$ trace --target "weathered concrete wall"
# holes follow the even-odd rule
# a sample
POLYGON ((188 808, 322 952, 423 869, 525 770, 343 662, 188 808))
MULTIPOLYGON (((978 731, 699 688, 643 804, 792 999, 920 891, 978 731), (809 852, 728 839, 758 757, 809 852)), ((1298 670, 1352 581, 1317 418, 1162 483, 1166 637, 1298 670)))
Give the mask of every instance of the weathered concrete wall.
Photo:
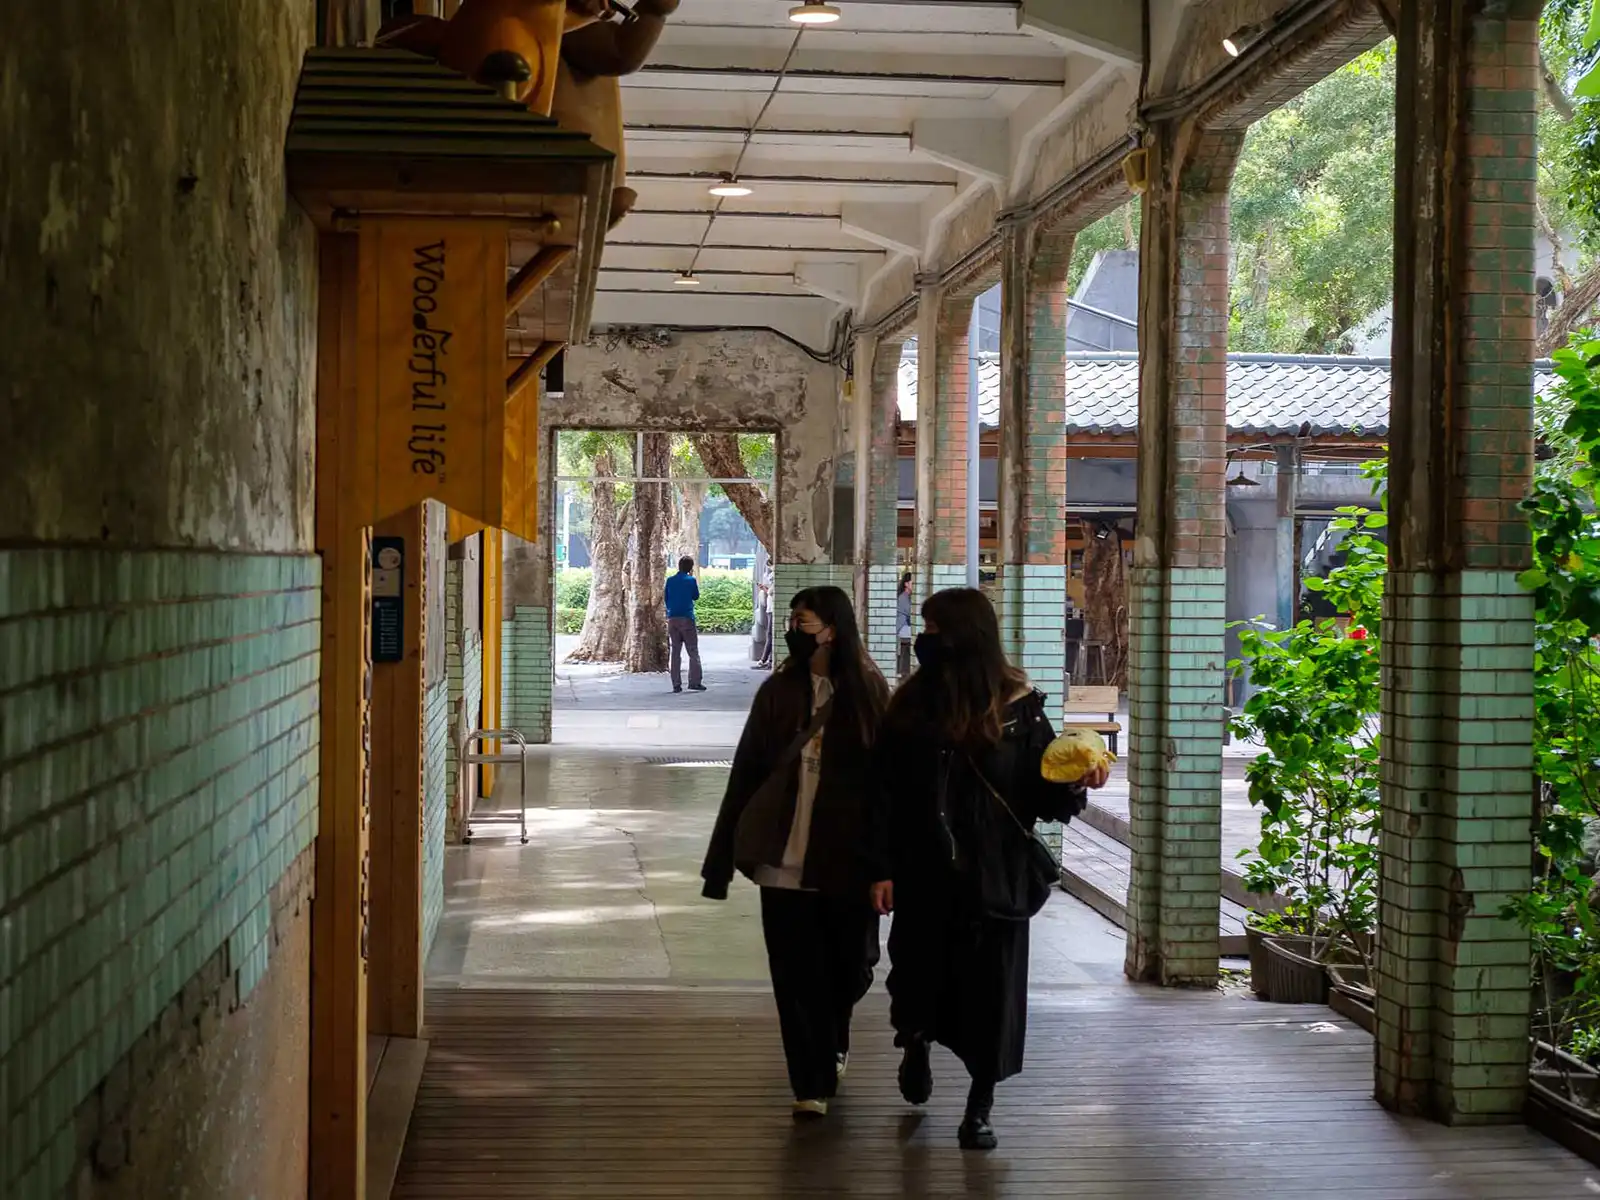
POLYGON ((545 400, 541 413, 542 428, 623 428, 716 431, 767 431, 779 434, 777 560, 790 563, 825 562, 830 549, 833 473, 839 442, 841 370, 818 361, 790 342, 763 330, 654 334, 599 340, 569 350, 564 396, 545 400))
POLYGON ((300 60, 313 35, 313 0, 241 0, 225 4, 63 1, 29 7, 0 37, 0 121, 5 147, 0 186, 0 305, 8 326, 0 344, 0 421, 8 446, 7 501, 0 515, 0 540, 292 550, 310 548, 315 280, 313 231, 284 191, 283 136, 300 60))
MULTIPOLYGON (((961 205, 947 214, 930 229, 927 259, 933 270, 945 271, 993 235, 996 219, 1002 207, 1001 198, 996 188, 987 183, 970 186, 961 199, 961 205)), ((998 282, 998 265, 995 266, 989 283, 998 282)))
POLYGON ((1098 91, 1087 97, 1070 118, 1040 141, 1033 162, 1031 181, 1018 198, 1037 199, 1063 179, 1073 175, 1111 146, 1127 139, 1135 113, 1138 91, 1137 78, 1122 74, 1108 76, 1098 91))

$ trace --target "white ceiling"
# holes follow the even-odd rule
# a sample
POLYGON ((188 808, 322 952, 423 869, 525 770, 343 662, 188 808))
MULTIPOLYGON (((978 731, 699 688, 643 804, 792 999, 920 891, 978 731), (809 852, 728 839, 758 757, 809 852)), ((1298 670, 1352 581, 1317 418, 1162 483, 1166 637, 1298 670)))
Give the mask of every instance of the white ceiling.
POLYGON ((608 239, 595 310, 596 325, 770 326, 821 349, 839 312, 859 305, 868 281, 899 257, 924 258, 930 238, 974 187, 995 187, 1004 203, 1032 176, 1027 158, 1042 128, 1061 122, 1112 73, 1137 71, 1139 5, 1118 0, 834 0, 844 16, 836 25, 803 29, 786 18, 794 0, 683 0, 646 68, 624 80, 628 184, 639 191, 638 205, 608 239), (753 195, 719 201, 706 191, 720 174, 736 170, 753 195), (680 288, 673 280, 692 268, 700 286, 680 288))

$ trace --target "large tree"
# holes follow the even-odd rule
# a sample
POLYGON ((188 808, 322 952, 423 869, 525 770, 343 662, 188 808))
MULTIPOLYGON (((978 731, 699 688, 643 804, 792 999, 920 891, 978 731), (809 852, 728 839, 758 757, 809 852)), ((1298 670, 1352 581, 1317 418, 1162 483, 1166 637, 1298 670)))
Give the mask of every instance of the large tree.
MULTIPOLYGON (((668 648, 663 593, 666 575, 666 541, 671 485, 663 482, 639 482, 634 484, 634 546, 629 565, 629 615, 625 653, 626 669, 631 672, 659 672, 668 669, 668 648)), ((671 434, 654 432, 642 434, 642 479, 667 479, 671 463, 671 434)))
POLYGON ((1600 296, 1600 0, 1549 0, 1541 26, 1541 63, 1544 87, 1538 127, 1539 167, 1536 213, 1540 229, 1554 249, 1550 260, 1537 268, 1552 282, 1551 304, 1542 307, 1538 353, 1545 354, 1566 343, 1572 331, 1591 325, 1600 296), (1568 268, 1568 255, 1575 259, 1576 269, 1568 268))
POLYGON ((627 448, 614 434, 588 433, 579 439, 579 461, 587 463, 595 478, 587 486, 590 492, 590 522, 591 582, 583 627, 577 647, 567 657, 568 662, 611 662, 623 659, 628 627, 628 575, 625 560, 632 524, 632 504, 620 500, 618 493, 624 489, 616 482, 619 451, 626 456, 627 448))
MULTIPOLYGON (((746 458, 753 454, 770 454, 770 437, 744 438, 734 434, 709 433, 692 435, 694 448, 709 478, 726 480, 748 478, 754 473, 746 458)), ((721 489, 747 522, 757 540, 770 556, 774 554, 772 500, 754 479, 749 482, 720 483, 721 489)))

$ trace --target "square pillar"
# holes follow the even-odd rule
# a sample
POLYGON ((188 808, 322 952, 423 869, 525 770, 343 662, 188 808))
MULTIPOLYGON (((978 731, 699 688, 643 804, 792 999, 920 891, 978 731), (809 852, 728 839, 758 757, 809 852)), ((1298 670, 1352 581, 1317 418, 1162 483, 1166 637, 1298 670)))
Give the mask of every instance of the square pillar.
POLYGON ((1138 470, 1138 527, 1130 592, 1130 815, 1133 838, 1126 971, 1131 978, 1169 984, 1211 984, 1218 973, 1221 872, 1221 763, 1224 714, 1226 357, 1228 330, 1228 189, 1243 134, 1162 124, 1148 136, 1150 186, 1145 195, 1140 287, 1141 375, 1138 470))
POLYGON ((1067 307, 1066 283, 1075 235, 1042 231, 1031 225, 1012 225, 1003 229, 1001 323, 999 506, 1001 625, 1006 652, 1046 694, 1048 710, 1058 713, 1065 696, 1066 521, 1065 370, 1067 307))
POLYGON ((858 571, 864 586, 857 591, 861 609, 859 617, 869 654, 889 679, 895 678, 897 653, 898 532, 899 470, 897 431, 898 421, 898 370, 903 344, 865 335, 857 340, 855 350, 856 378, 857 537, 856 554, 858 571))
POLYGON ((1402 7, 1398 24, 1396 269, 1390 476, 1391 556, 1383 625, 1383 716, 1376 1097, 1389 1108, 1453 1123, 1519 1120, 1526 1089, 1530 1001, 1528 940, 1519 926, 1498 916, 1503 903, 1530 884, 1533 600, 1515 582, 1531 561, 1529 529, 1516 507, 1531 482, 1535 162, 1539 14, 1538 0, 1459 4, 1422 0, 1402 7))
POLYGON ((915 598, 919 602, 934 591, 967 585, 968 407, 968 346, 973 297, 950 295, 935 287, 922 288, 918 316, 918 362, 916 560, 915 598))

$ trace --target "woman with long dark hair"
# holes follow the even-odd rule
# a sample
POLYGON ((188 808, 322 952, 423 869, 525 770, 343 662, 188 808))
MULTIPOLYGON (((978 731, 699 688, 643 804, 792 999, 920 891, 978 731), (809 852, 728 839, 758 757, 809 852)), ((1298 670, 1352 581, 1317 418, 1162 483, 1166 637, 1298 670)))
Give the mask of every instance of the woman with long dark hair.
POLYGON ((1049 783, 1040 771, 1044 752, 1055 736, 1040 693, 1004 656, 994 609, 980 591, 953 588, 930 596, 922 608, 925 631, 915 639, 919 669, 894 694, 878 745, 882 791, 874 812, 875 908, 895 915, 889 942, 891 1018, 902 1055, 898 1084, 906 1101, 921 1105, 932 1095, 930 1044, 938 1041, 960 1058, 972 1079, 958 1141, 967 1149, 991 1149, 998 1143, 991 1120, 995 1084, 1021 1071, 1025 1038, 1029 919, 1049 891, 1040 881, 1033 827, 1038 820, 1070 821, 1086 804, 1086 789, 1104 786, 1106 769, 1099 766, 1077 784, 1049 783))
POLYGON ((852 1011, 870 985, 879 954, 879 920, 869 898, 873 878, 867 844, 874 747, 888 699, 888 686, 863 647, 850 600, 841 589, 826 586, 802 590, 791 600, 786 659, 758 692, 734 758, 728 785, 702 870, 705 897, 724 900, 735 868, 760 886, 763 929, 797 1118, 824 1115, 847 1066, 852 1011))

